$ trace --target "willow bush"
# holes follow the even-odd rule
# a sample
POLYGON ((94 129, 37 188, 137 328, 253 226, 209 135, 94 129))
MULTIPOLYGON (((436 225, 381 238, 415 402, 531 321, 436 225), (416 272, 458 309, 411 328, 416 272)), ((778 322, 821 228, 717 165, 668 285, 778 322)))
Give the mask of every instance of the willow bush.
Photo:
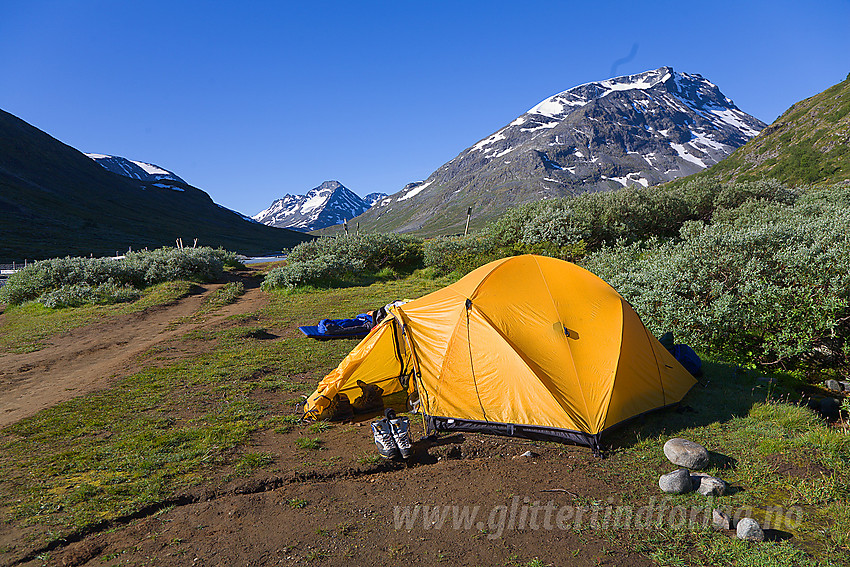
POLYGON ((174 280, 213 281, 222 277, 224 266, 237 264, 233 253, 220 249, 202 247, 197 248, 162 248, 150 251, 130 252, 123 259, 68 257, 40 261, 26 267, 10 277, 0 291, 0 301, 14 305, 33 300, 59 305, 66 303, 64 297, 72 304, 108 302, 109 296, 122 301, 133 294, 122 288, 139 290, 150 285, 174 280))
POLYGON ((422 240, 413 236, 393 234, 367 234, 321 238, 296 245, 288 255, 286 265, 270 270, 263 283, 263 289, 292 288, 307 285, 335 285, 345 281, 382 273, 405 273, 421 266, 423 255, 422 240))
POLYGON ((850 314, 850 237, 846 231, 850 223, 850 184, 807 191, 793 206, 751 198, 735 208, 716 210, 711 223, 694 221, 684 223, 677 238, 665 240, 655 238, 640 242, 623 242, 597 250, 584 259, 583 265, 615 287, 636 309, 655 334, 674 329, 679 339, 705 351, 720 353, 729 359, 754 362, 764 365, 793 365, 811 352, 814 345, 828 344, 834 362, 847 365, 848 346, 845 322, 850 314))

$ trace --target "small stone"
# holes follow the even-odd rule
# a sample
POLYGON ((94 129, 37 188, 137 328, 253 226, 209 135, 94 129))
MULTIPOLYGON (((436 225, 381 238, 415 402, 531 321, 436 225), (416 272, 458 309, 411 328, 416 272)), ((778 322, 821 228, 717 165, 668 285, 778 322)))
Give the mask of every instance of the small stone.
POLYGON ((710 460, 708 452, 703 446, 689 440, 678 438, 672 438, 665 443, 663 447, 664 454, 673 464, 690 469, 701 469, 708 465, 710 460))
POLYGON ((850 392, 850 381, 838 381, 841 386, 843 391, 846 392, 850 392))
POLYGON ((690 473, 687 469, 678 469, 678 470, 662 475, 659 479, 658 483, 661 490, 666 493, 677 494, 681 494, 693 491, 693 485, 691 480, 690 473))
POLYGON ((727 487, 727 483, 721 479, 702 473, 698 473, 691 476, 693 487, 698 493, 707 496, 721 496, 725 494, 727 487))
POLYGON ((839 418, 839 409, 840 407, 838 401, 833 398, 828 397, 821 400, 819 409, 822 416, 829 420, 834 420, 839 418))
POLYGON ((521 458, 525 457, 526 458, 535 458, 539 456, 538 454, 530 450, 514 457, 515 458, 521 458))
POLYGON ((728 530, 732 529, 732 523, 730 517, 725 513, 719 510, 713 510, 712 515, 712 525, 717 528, 721 529, 728 530))
POLYGON ((764 532, 757 522, 751 518, 742 518, 738 523, 736 527, 737 537, 740 539, 750 541, 763 541, 765 536, 764 532))
POLYGON ((838 392, 842 392, 842 386, 837 380, 831 379, 830 380, 826 380, 824 384, 826 388, 832 391, 838 392))

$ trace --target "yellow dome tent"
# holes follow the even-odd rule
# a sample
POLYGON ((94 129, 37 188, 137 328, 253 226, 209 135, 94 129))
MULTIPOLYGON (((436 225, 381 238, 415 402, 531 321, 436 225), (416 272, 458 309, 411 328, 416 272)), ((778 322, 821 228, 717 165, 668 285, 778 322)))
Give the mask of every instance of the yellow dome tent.
POLYGON ((382 396, 417 392, 428 431, 476 431, 530 438, 572 441, 599 449, 600 435, 608 428, 643 413, 679 402, 696 381, 644 326, 630 304, 600 278, 575 264, 546 257, 526 255, 502 259, 478 268, 454 284, 413 301, 390 308, 389 312, 335 370, 326 376, 304 406, 305 418, 329 419, 341 401, 356 403, 376 391, 382 396))

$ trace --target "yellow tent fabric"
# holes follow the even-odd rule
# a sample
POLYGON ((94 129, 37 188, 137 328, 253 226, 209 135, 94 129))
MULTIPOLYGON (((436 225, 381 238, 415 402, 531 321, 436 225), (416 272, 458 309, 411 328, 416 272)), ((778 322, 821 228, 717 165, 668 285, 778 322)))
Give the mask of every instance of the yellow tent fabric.
POLYGON ((570 440, 597 448, 602 431, 642 413, 679 402, 696 381, 644 326, 630 304, 600 278, 574 264, 546 257, 527 255, 497 260, 476 270, 455 283, 429 295, 391 309, 389 314, 321 383, 305 405, 305 416, 315 418, 325 417, 336 396, 343 395, 352 401, 364 391, 363 384, 376 384, 384 395, 416 389, 429 429, 479 431, 535 438, 570 440))

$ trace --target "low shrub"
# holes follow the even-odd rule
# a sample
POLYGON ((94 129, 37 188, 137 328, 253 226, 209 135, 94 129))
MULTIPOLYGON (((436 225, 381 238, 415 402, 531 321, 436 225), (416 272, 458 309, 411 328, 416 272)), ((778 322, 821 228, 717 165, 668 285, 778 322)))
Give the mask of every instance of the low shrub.
POLYGON ((563 245, 545 240, 535 242, 528 244, 522 241, 503 244, 495 237, 485 234, 462 237, 440 237, 425 242, 425 265, 434 270, 437 275, 443 275, 454 272, 462 275, 490 262, 502 258, 524 254, 533 254, 552 257, 575 262, 586 254, 586 243, 580 239, 563 245))
POLYGON ((297 245, 289 254, 286 265, 275 268, 268 273, 263 283, 263 289, 286 288, 290 289, 307 285, 329 286, 336 285, 347 280, 371 276, 383 279, 395 277, 399 274, 409 272, 422 265, 422 240, 412 236, 392 234, 370 234, 317 239, 297 245))
POLYGON ((461 237, 452 236, 435 238, 425 242, 424 249, 424 259, 425 265, 435 270, 440 275, 455 272, 465 274, 480 266, 498 258, 496 252, 499 242, 487 235, 482 236, 474 235, 473 236, 461 237))
POLYGON ((425 248, 425 264, 434 267, 441 273, 455 272, 464 273, 495 259, 518 254, 531 253, 578 261, 589 251, 621 241, 635 242, 652 238, 676 238, 682 226, 687 222, 697 220, 709 222, 715 214, 740 206, 746 202, 793 204, 800 193, 772 180, 753 182, 740 182, 725 185, 713 180, 696 179, 672 190, 666 187, 631 187, 611 192, 583 194, 572 198, 546 200, 525 204, 509 210, 500 218, 488 224, 479 233, 465 237, 440 238, 427 242, 425 248))
MULTIPOLYGON (((71 286, 86 286, 94 290, 107 283, 118 288, 131 287, 139 289, 158 283, 177 280, 212 281, 222 276, 225 262, 231 263, 236 261, 235 255, 222 249, 202 247, 189 249, 165 248, 155 250, 128 253, 123 259, 66 257, 40 261, 30 265, 10 277, 0 291, 0 301, 15 304, 38 299, 44 295, 71 286)), ((84 291, 84 287, 72 291, 67 290, 58 294, 77 298, 96 292, 84 291)))
POLYGON ((331 285, 343 281, 346 276, 355 276, 365 271, 365 264, 359 260, 347 260, 328 254, 316 258, 297 261, 289 261, 286 265, 275 268, 266 275, 261 288, 267 290, 281 288, 293 289, 300 286, 309 285, 331 285))
POLYGON ((111 304, 135 301, 141 297, 141 291, 128 286, 119 286, 109 283, 96 286, 91 286, 87 284, 81 284, 67 285, 43 294, 38 298, 38 302, 49 308, 56 308, 77 307, 88 304, 111 304))
POLYGON ((850 185, 809 191, 792 206, 752 199, 734 209, 718 210, 711 225, 701 221, 685 222, 676 241, 653 239, 636 243, 621 242, 589 255, 582 264, 612 285, 636 308, 654 333, 675 330, 679 340, 738 362, 790 367, 804 360, 816 344, 829 339, 833 356, 832 365, 847 365, 848 342, 842 321, 850 314, 850 239, 845 228, 850 225, 850 185))
POLYGON ((304 262, 324 256, 333 256, 345 261, 362 261, 364 271, 376 272, 386 267, 402 271, 411 271, 422 264, 422 240, 414 236, 392 234, 370 234, 321 238, 299 244, 292 249, 287 259, 291 262, 304 262))

